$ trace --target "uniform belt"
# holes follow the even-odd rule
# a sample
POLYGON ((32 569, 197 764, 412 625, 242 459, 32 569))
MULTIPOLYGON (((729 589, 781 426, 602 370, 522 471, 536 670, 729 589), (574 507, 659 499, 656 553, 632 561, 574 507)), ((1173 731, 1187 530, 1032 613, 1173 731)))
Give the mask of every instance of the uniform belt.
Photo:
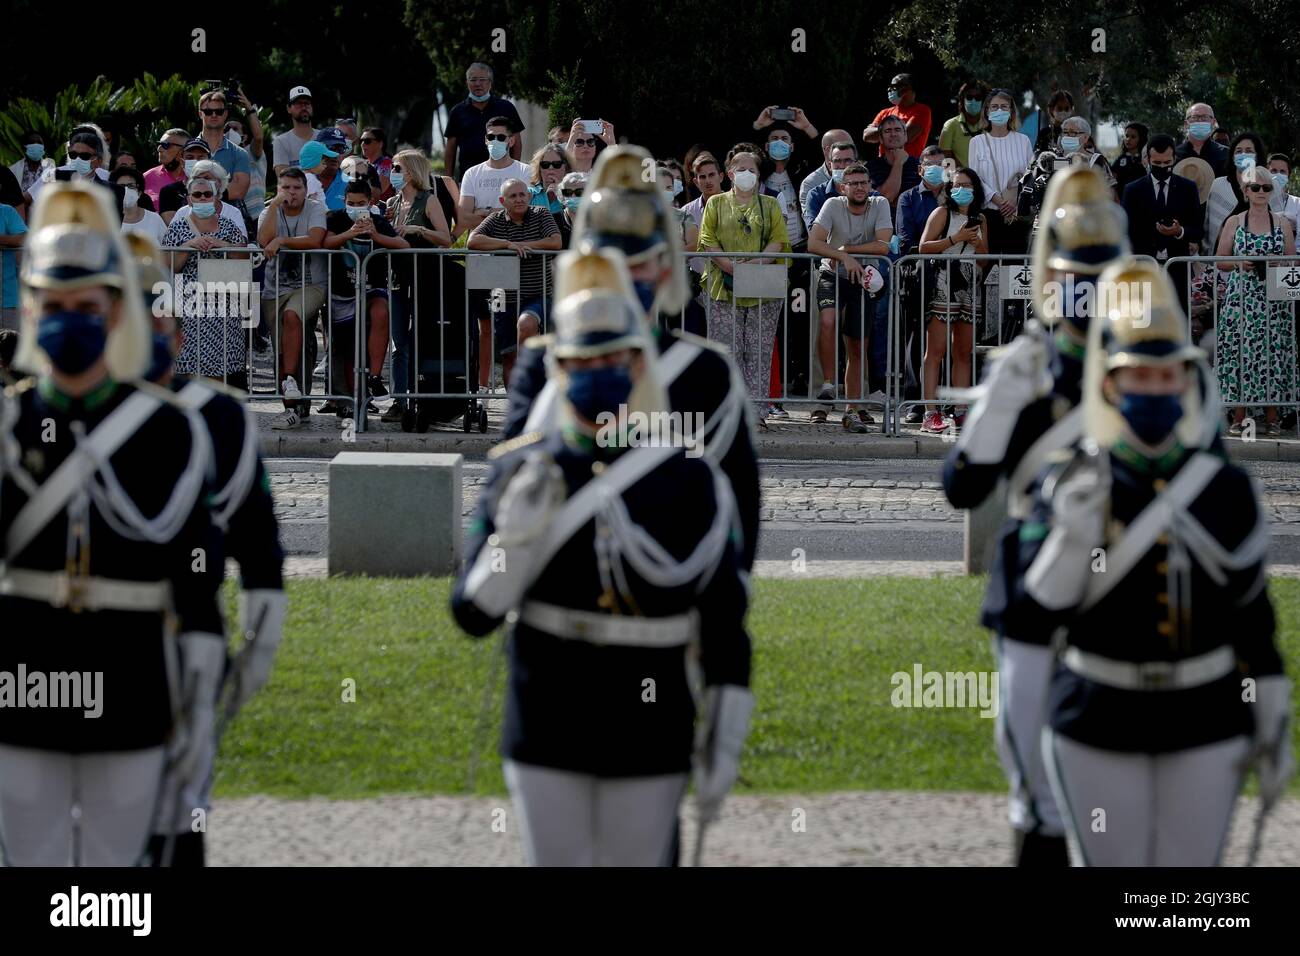
POLYGON ((165 582, 132 582, 93 577, 70 576, 65 572, 50 572, 9 568, 0 582, 0 595, 43 601, 55 607, 68 607, 74 610, 110 610, 155 612, 168 610, 170 606, 170 585, 165 582))
POLYGON ((1205 654, 1175 662, 1158 661, 1138 663, 1119 661, 1083 651, 1076 647, 1067 648, 1063 657, 1064 665, 1078 675, 1109 686, 1127 690, 1150 691, 1186 689, 1203 685, 1218 679, 1233 671, 1236 666, 1236 655, 1232 648, 1225 645, 1205 654))
POLYGON ((527 601, 520 609, 519 620, 537 629, 556 636, 582 640, 597 644, 651 647, 672 647, 686 645, 696 633, 696 620, 693 614, 685 614, 654 618, 596 613, 560 607, 536 601, 527 601))

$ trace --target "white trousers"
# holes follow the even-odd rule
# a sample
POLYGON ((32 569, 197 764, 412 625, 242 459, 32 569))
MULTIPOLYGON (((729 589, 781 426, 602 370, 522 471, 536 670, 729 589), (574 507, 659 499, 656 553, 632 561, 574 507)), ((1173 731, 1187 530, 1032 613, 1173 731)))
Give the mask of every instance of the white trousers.
MULTIPOLYGON (((211 805, 211 789, 217 741, 212 737, 207 740, 192 779, 181 782, 174 773, 167 774, 155 832, 161 834, 182 834, 196 831, 195 822, 200 816, 205 816, 211 805)), ((201 826, 206 829, 206 819, 201 826)))
POLYGON ((13 866, 129 866, 137 864, 145 851, 158 803, 164 762, 163 746, 134 751, 74 754, 0 745, 0 839, 6 864, 13 866))
POLYGON ((1004 638, 994 638, 994 652, 999 664, 1001 701, 996 719, 995 734, 1000 760, 1010 783, 1009 818, 1013 829, 1058 837, 1064 835, 1064 825, 1054 797, 1042 757, 1041 735, 1047 718, 1047 699, 1055 657, 1052 649, 1004 638))
POLYGON ((678 810, 689 777, 686 773, 625 778, 603 778, 505 760, 503 770, 514 805, 527 861, 531 866, 665 866, 670 864, 678 810))
POLYGON ((1043 735, 1044 758, 1066 823, 1071 860, 1075 866, 1213 866, 1219 863, 1243 775, 1240 766, 1251 746, 1248 737, 1240 736, 1212 744, 1161 754, 1114 752, 1087 746, 1046 729, 1043 735))

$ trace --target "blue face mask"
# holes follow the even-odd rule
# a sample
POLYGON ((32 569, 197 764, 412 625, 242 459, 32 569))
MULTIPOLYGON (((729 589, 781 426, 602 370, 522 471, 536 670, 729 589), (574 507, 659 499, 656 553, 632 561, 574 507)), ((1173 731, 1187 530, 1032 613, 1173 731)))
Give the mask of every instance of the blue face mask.
POLYGON ((1246 153, 1242 154, 1238 154, 1234 156, 1234 164, 1238 170, 1244 170, 1253 167, 1256 161, 1255 154, 1251 153, 1246 153))
POLYGON ((369 212, 369 206, 345 206, 344 209, 349 218, 354 222, 369 212))
POLYGON ((488 144, 488 152, 492 160, 499 160, 505 156, 508 148, 507 144, 499 141, 493 141, 488 144))
POLYGON ((991 110, 988 115, 990 123, 996 126, 1004 126, 1009 123, 1010 115, 1010 111, 1005 109, 1000 109, 996 110, 991 110))
POLYGON ((150 365, 144 377, 148 381, 156 382, 163 377, 173 364, 173 357, 171 349, 171 336, 155 332, 152 336, 152 348, 150 365))
POLYGON ((90 173, 92 165, 92 160, 75 158, 70 160, 70 166, 73 171, 82 176, 86 176, 90 173))
POLYGON ((977 115, 980 113, 982 106, 982 100, 972 99, 967 99, 965 102, 965 110, 967 114, 972 116, 977 115))
POLYGON ((487 101, 491 96, 490 91, 486 93, 480 94, 469 93, 469 99, 474 102, 479 103, 487 101))
POLYGON ((1189 137, 1198 140, 1206 140, 1211 136, 1213 129, 1213 124, 1209 122, 1194 122, 1189 125, 1188 130, 1189 137))
POLYGON ((971 187, 959 187, 951 190, 951 198, 960 206, 967 205, 972 202, 975 193, 971 187))
POLYGON ((215 213, 216 209, 215 202, 208 202, 192 203, 191 208, 194 215, 200 218, 211 218, 215 213))
POLYGON ((831 177, 832 175, 832 180, 835 184, 839 184, 842 182, 845 170, 836 168, 832 170, 831 177))
POLYGON ((901 96, 897 90, 891 90, 886 94, 890 103, 895 105, 901 101, 901 96))
POLYGON ((1060 143, 1062 150, 1066 153, 1073 153, 1078 151, 1081 144, 1081 138, 1076 136, 1061 136, 1060 143))
POLYGON ((40 161, 44 156, 44 146, 41 144, 30 144, 25 147, 25 154, 28 160, 35 162, 40 161))
POLYGON ((405 186, 405 177, 402 172, 394 170, 390 175, 390 184, 395 191, 399 191, 405 186))
POLYGON ((104 352, 107 334, 105 319, 103 316, 74 311, 62 311, 42 316, 38 323, 37 342, 56 369, 66 374, 75 375, 84 372, 94 364, 104 352))
POLYGON ((581 205, 581 197, 570 197, 564 199, 563 202, 565 208, 571 212, 576 213, 581 205))
POLYGON ((641 304, 642 308, 649 314, 657 296, 657 287, 654 282, 642 280, 635 280, 633 284, 636 295, 641 304))
POLYGON ((782 140, 774 140, 768 144, 768 152, 771 158, 776 161, 784 161, 790 157, 792 150, 792 145, 782 140))
POLYGON ((944 182, 944 170, 942 166, 930 165, 923 167, 922 174, 924 180, 928 185, 936 186, 944 182))
POLYGON ((596 422, 600 412, 616 412, 620 405, 626 404, 632 388, 630 373, 626 366, 609 366, 599 368, 578 370, 568 373, 566 396, 579 415, 591 422, 596 422))
POLYGON ((1183 413, 1181 397, 1176 395, 1123 394, 1120 400, 1119 411, 1137 437, 1147 444, 1154 446, 1163 442, 1175 428, 1183 413))

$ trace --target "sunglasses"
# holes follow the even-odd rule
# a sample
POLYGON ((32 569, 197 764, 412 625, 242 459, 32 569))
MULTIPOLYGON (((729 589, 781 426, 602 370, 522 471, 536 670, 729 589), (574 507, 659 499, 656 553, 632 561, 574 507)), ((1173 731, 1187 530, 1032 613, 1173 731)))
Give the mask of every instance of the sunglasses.
POLYGON ((398 165, 399 164, 395 164, 390 168, 394 171, 399 173, 403 171, 402 166, 398 165))
POLYGON ((97 154, 93 152, 76 152, 70 151, 68 155, 73 159, 92 160, 96 157, 97 154))
POLYGON ((379 142, 379 140, 372 138, 368 138, 364 137, 359 140, 360 144, 365 145, 369 145, 373 143, 379 142))
POLYGON ((1252 192, 1261 192, 1270 193, 1273 191, 1273 187, 1269 185, 1250 184, 1246 188, 1252 192))
POLYGON ((506 134, 486 134, 486 141, 490 142, 494 141, 507 142, 510 136, 506 134))
POLYGON ((752 232, 752 228, 746 216, 739 219, 739 223, 743 228, 746 235, 750 235, 752 232))
POLYGON ((566 190, 562 189, 561 192, 562 197, 580 197, 584 194, 582 190, 566 190))
POLYGON ((541 169, 561 169, 565 168, 566 164, 564 161, 541 161, 539 165, 541 169))
POLYGON ((204 200, 214 198, 215 194, 213 191, 206 191, 202 192, 190 192, 188 196, 192 199, 204 200))
POLYGON ((178 148, 184 144, 169 142, 159 142, 156 147, 160 151, 166 150, 174 148, 178 148))
POLYGON ((595 147, 596 143, 596 138, 589 138, 587 139, 578 139, 574 140, 574 145, 578 147, 595 147))
POLYGON ((206 116, 221 115, 227 112, 227 108, 202 108, 201 113, 206 116))

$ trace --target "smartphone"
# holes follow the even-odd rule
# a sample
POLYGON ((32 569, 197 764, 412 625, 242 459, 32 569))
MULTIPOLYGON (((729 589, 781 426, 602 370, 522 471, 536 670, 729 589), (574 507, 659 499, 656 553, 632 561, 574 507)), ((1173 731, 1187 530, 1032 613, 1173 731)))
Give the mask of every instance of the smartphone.
POLYGON ((584 132, 591 134, 600 135, 603 131, 603 122, 600 120, 583 120, 579 122, 584 132))
POLYGON ((792 121, 796 118, 794 110, 785 108, 771 110, 771 116, 774 121, 792 121))
POLYGON ((1173 226, 1173 220, 1170 218, 1164 218, 1159 221, 1159 224, 1164 227, 1169 228, 1173 226))

